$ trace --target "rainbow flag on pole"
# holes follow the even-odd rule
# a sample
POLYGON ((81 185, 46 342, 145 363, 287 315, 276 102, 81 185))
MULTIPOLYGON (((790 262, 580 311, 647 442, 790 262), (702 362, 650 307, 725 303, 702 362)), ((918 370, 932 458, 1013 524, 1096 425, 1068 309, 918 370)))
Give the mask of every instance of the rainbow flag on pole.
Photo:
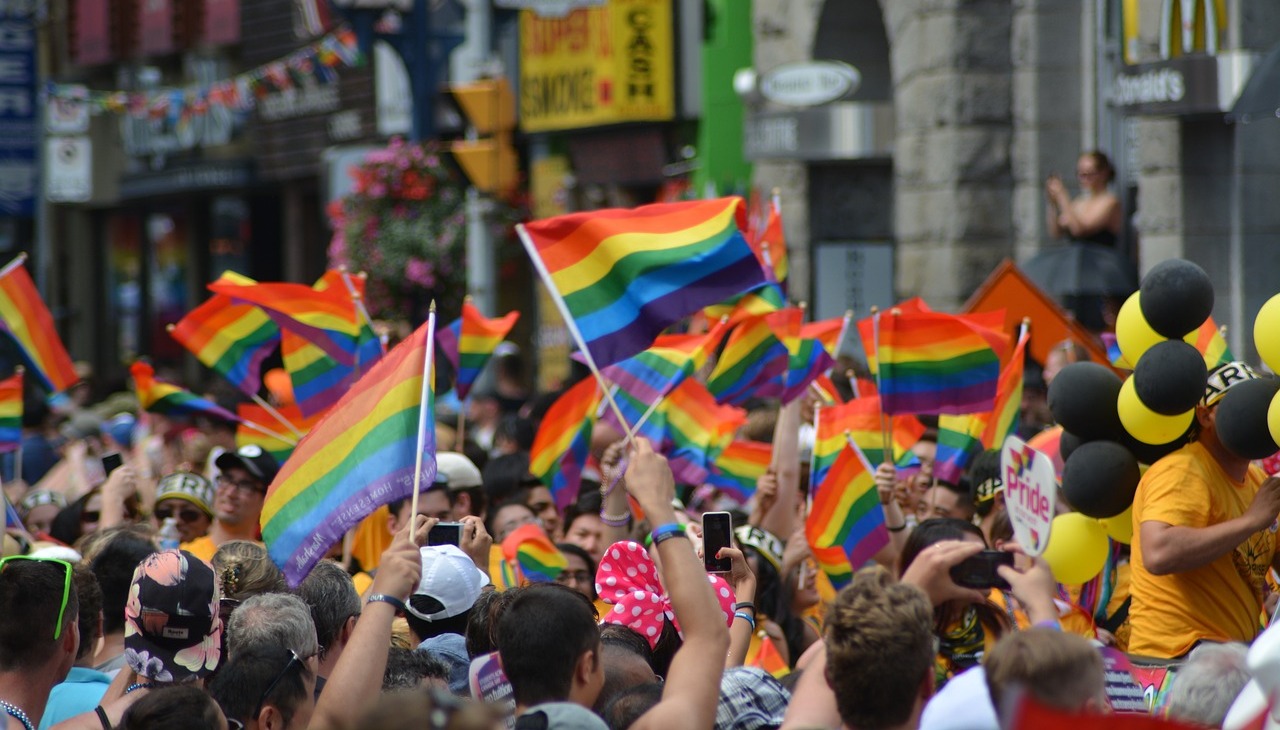
POLYGON ((746 411, 733 406, 718 404, 700 381, 688 379, 669 393, 658 412, 664 435, 660 450, 668 458, 677 483, 699 485, 707 481, 712 464, 730 444, 737 429, 746 422, 746 411))
POLYGON ((1203 354, 1207 367, 1211 369, 1233 360, 1233 355, 1221 331, 1213 318, 1209 317, 1195 332, 1184 339, 1194 346, 1203 354))
POLYGON ((806 536, 817 557, 821 553, 819 563, 837 588, 850 579, 853 571, 861 567, 890 541, 871 466, 852 442, 848 442, 817 489, 805 526, 806 536), (833 559, 832 547, 842 548, 847 565, 833 559))
POLYGON ((516 529, 500 544, 504 560, 517 570, 516 584, 520 584, 522 580, 529 583, 554 582, 561 572, 567 568, 567 560, 547 535, 541 526, 534 524, 527 524, 516 529))
POLYGON ((771 464, 772 450, 771 444, 742 440, 735 440, 726 447, 713 462, 707 482, 741 503, 746 503, 755 493, 757 480, 766 473, 771 464))
POLYGON ((632 209, 602 210, 561 216, 515 226, 528 252, 570 324, 582 338, 587 353, 599 367, 618 362, 646 349, 663 330, 693 312, 764 284, 765 276, 740 230, 746 216, 742 199, 736 197, 651 205, 632 209))
POLYGON ((229 272, 207 286, 211 291, 228 296, 238 303, 250 304, 261 309, 283 330, 292 331, 318 347, 340 364, 351 367, 359 360, 361 330, 352 294, 331 285, 322 290, 295 283, 261 283, 229 272))
POLYGON ((273 352, 280 342, 280 330, 266 314, 252 305, 235 303, 229 296, 216 294, 169 327, 170 335, 191 352, 206 366, 222 375, 243 392, 250 395, 257 394, 262 385, 261 364, 273 352))
POLYGON ((791 321, 803 315, 797 307, 743 320, 733 329, 706 384, 709 392, 721 403, 739 404, 753 398, 781 397, 785 393, 786 377, 791 361, 790 344, 798 351, 800 343, 798 321, 793 338, 788 331, 791 321))
POLYGON ((842 404, 822 407, 816 414, 814 457, 814 468, 810 483, 819 485, 850 437, 869 461, 877 465, 886 461, 896 463, 918 442, 925 432, 923 424, 912 415, 907 414, 890 417, 890 437, 893 443, 893 455, 885 454, 879 397, 867 396, 842 404))
POLYGON ((411 496, 418 456, 418 432, 424 426, 425 443, 420 482, 430 486, 435 476, 435 450, 433 374, 430 370, 432 360, 434 313, 426 323, 374 365, 302 439, 269 488, 261 515, 262 534, 272 560, 282 569, 290 585, 295 587, 342 536, 383 504, 411 496))
POLYGON ((60 392, 69 388, 79 380, 67 351, 59 338, 51 315, 23 264, 26 258, 23 254, 0 271, 0 329, 14 339, 29 370, 45 388, 53 392, 60 392))
POLYGON ((789 272, 788 255, 782 223, 780 196, 775 195, 770 198, 769 207, 763 228, 758 231, 752 231, 752 235, 748 239, 762 266, 765 270, 771 282, 780 287, 785 295, 785 283, 789 272))
POLYGON ((982 445, 988 449, 1001 447, 1008 436, 1017 432, 1019 426, 1023 392, 1026 348, 1029 338, 1029 330, 1023 332, 1011 356, 1010 360, 1001 373, 995 407, 986 424, 982 437, 982 445))
MULTIPOLYGON (((237 448, 247 445, 256 445, 272 454, 281 465, 291 456, 296 444, 282 440, 265 432, 272 431, 295 440, 291 432, 275 416, 259 405, 250 403, 237 404, 237 414, 241 420, 237 427, 235 438, 237 448), (257 430, 247 424, 255 424, 263 428, 257 430)), ((276 406, 276 411, 293 426, 293 429, 304 435, 319 421, 319 416, 305 417, 296 405, 276 406)))
POLYGON ((23 394, 23 374, 20 370, 8 378, 0 380, 0 453, 16 450, 20 446, 22 438, 23 394))
POLYGON ((936 451, 933 471, 936 478, 954 485, 959 485, 961 477, 974 457, 984 449, 982 437, 991 419, 991 414, 969 414, 961 415, 941 414, 939 418, 936 451))
POLYGON ((140 406, 147 411, 171 417, 194 416, 207 416, 231 423, 239 422, 238 416, 205 399, 198 396, 183 388, 156 380, 154 369, 150 364, 143 361, 135 361, 130 368, 140 406))
POLYGON ((467 296, 464 300, 460 317, 437 333, 437 346, 454 367, 456 396, 461 400, 465 399, 496 348, 508 334, 519 318, 519 312, 511 312, 501 318, 489 319, 483 316, 467 296))
POLYGON ((582 470, 587 460, 591 436, 602 395, 594 378, 586 378, 564 392, 548 410, 543 418, 530 451, 530 472, 545 484, 552 493, 558 508, 562 510, 576 500, 580 486, 582 470))
POLYGON ((890 414, 906 413, 923 414, 958 414, 986 412, 993 408, 999 378, 1002 353, 993 349, 990 335, 983 328, 955 315, 930 312, 904 312, 896 309, 888 314, 881 313, 878 351, 879 391, 884 411, 890 414))

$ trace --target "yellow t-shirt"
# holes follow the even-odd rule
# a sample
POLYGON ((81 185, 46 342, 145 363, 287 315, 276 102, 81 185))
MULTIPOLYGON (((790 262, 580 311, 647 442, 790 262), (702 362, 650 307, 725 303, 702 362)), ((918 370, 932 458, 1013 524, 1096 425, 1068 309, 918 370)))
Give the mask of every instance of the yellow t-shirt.
POLYGON ((210 565, 217 548, 207 535, 195 539, 190 542, 181 544, 180 549, 189 552, 210 565))
POLYGON ((1233 551, 1204 566, 1185 572, 1160 576, 1149 573, 1144 566, 1140 525, 1149 520, 1180 526, 1202 528, 1240 517, 1247 509, 1266 476, 1258 467, 1251 465, 1243 483, 1234 482, 1202 445, 1193 443, 1155 463, 1140 480, 1133 507, 1134 534, 1131 559, 1131 596, 1129 653, 1166 658, 1182 656, 1199 640, 1250 642, 1257 636, 1266 575, 1276 548, 1275 527, 1254 533, 1233 551))

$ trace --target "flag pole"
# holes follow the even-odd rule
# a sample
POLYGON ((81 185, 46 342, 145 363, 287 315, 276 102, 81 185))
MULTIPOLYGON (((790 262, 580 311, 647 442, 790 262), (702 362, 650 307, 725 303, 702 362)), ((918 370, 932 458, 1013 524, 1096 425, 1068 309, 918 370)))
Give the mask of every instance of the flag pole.
POLYGON ((255 393, 250 396, 256 404, 263 408, 266 412, 272 416, 282 425, 297 438, 301 438, 303 435, 296 427, 275 408, 259 395, 255 393))
MULTIPOLYGON (((890 463, 896 463, 896 455, 893 449, 891 430, 891 422, 884 410, 882 398, 879 412, 882 440, 882 447, 884 451, 886 461, 890 463)), ((880 355, 880 312, 878 308, 873 306, 871 312, 873 319, 873 348, 875 352, 877 366, 875 375, 876 379, 877 391, 881 393, 883 364, 880 355)))
POLYGON ((240 422, 247 427, 291 446, 297 446, 297 441, 285 435, 267 428, 251 420, 242 419, 240 422))
MULTIPOLYGON (((358 292, 350 278, 351 276, 344 266, 339 268, 344 282, 357 310, 364 322, 377 337, 377 333, 374 327, 373 322, 363 301, 362 295, 358 292)), ((384 342, 381 337, 378 337, 379 342, 382 350, 382 354, 386 355, 386 347, 384 342)), ((357 368, 359 367, 359 363, 357 359, 357 368)))
POLYGON ((845 375, 851 388, 854 398, 856 399, 861 397, 860 393, 860 389, 858 385, 856 374, 852 369, 845 370, 845 375))
POLYGON ((17 256, 0 270, 0 278, 2 278, 20 266, 24 264, 28 257, 27 252, 20 252, 17 256))
MULTIPOLYGON (((420 394, 420 403, 413 487, 411 498, 410 525, 414 522, 418 513, 418 504, 424 454, 427 444, 427 431, 433 374, 434 338, 436 319, 436 305, 433 299, 429 309, 424 358, 422 384, 420 394)), ((435 459, 434 452, 431 458, 435 459)))
POLYGON ((465 440, 466 406, 466 400, 459 401, 459 409, 456 422, 455 450, 462 454, 465 440))
POLYGON ((547 288, 582 354, 585 362, 590 369, 620 425, 624 428, 626 438, 629 442, 634 438, 635 429, 631 426, 615 400, 607 382, 598 368, 570 311, 523 224, 516 224, 515 229, 530 258, 547 288))
POLYGON ((845 313, 837 340, 834 346, 832 354, 832 358, 838 360, 841 347, 849 331, 854 315, 854 309, 848 309, 845 313))

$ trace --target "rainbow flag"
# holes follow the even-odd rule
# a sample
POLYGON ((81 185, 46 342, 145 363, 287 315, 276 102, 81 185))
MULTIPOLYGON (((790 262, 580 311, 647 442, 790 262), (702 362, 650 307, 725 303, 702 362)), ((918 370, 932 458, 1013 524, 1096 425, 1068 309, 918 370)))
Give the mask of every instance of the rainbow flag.
POLYGON ((461 401, 465 399, 496 348, 508 334, 519 318, 519 312, 511 312, 500 318, 491 319, 485 318, 467 296, 463 303, 461 317, 437 333, 437 346, 454 367, 456 395, 461 401))
POLYGON ((664 439, 660 451, 667 456, 677 483, 699 485, 706 483, 712 464, 730 444, 737 429, 746 422, 746 411, 733 406, 719 404, 698 380, 688 379, 669 393, 658 413, 664 433, 664 439))
POLYGON ((983 436, 991 420, 991 414, 971 414, 959 415, 943 414, 939 417, 936 453, 933 470, 936 478, 954 485, 959 485, 961 477, 974 457, 984 449, 983 436))
POLYGON ((1211 316, 1195 332, 1184 339, 1195 346, 1204 356, 1207 367, 1212 369, 1235 359, 1221 331, 1211 316))
POLYGON ((820 397, 824 405, 838 405, 844 403, 844 399, 835 384, 831 379, 829 374, 818 375, 813 382, 813 386, 815 390, 820 397))
POLYGON ((130 368, 140 406, 147 411, 171 417, 196 416, 207 416, 231 423, 240 421, 236 415, 205 399, 177 386, 156 380, 154 369, 150 364, 143 361, 135 361, 130 368))
POLYGON ((371 365, 386 354, 385 344, 373 329, 363 304, 367 280, 366 274, 361 273, 353 275, 342 269, 331 269, 326 271, 313 287, 317 292, 332 289, 340 294, 345 292, 351 301, 357 315, 358 329, 355 346, 357 368, 362 369, 371 365))
MULTIPOLYGON (((783 337, 787 336, 785 324, 800 313, 800 309, 793 308, 746 319, 734 327, 706 384, 707 388, 720 403, 738 404, 753 398, 781 397, 785 389, 785 377, 790 364, 790 353, 783 337)), ((798 350, 799 341, 797 328, 795 343, 798 350)))
POLYGON ((820 340, 812 338, 801 338, 797 354, 789 356, 789 367, 785 377, 785 383, 781 401, 786 404, 804 395, 811 384, 830 370, 836 362, 820 340))
POLYGON ((872 470, 865 458, 853 443, 847 443, 817 489, 805 526, 805 534, 816 556, 821 553, 824 558, 818 562, 838 589, 840 580, 848 581, 853 571, 861 567, 890 541, 872 470), (841 547, 849 567, 839 563, 829 548, 841 547))
MULTIPOLYGON (((237 405, 237 414, 241 421, 237 426, 235 440, 237 448, 253 444, 272 454, 281 465, 292 455, 295 444, 283 441, 244 424, 253 423, 296 441, 297 437, 273 415, 257 404, 244 403, 237 405)), ((319 416, 305 417, 295 404, 276 407, 277 412, 292 424, 293 428, 304 435, 319 421, 319 416)))
POLYGON ((786 305, 786 298, 776 284, 766 284, 751 291, 732 297, 721 303, 709 306, 703 309, 704 316, 709 320, 728 318, 729 324, 734 325, 750 317, 761 316, 783 309, 786 305))
POLYGON ((249 395, 256 395, 262 386, 261 364, 280 343, 280 330, 266 314, 252 305, 235 303, 229 296, 215 294, 168 328, 170 335, 193 354, 203 364, 222 375, 240 390, 249 395))
POLYGON ((22 437, 23 393, 23 374, 20 370, 13 375, 0 381, 0 454, 15 450, 21 445, 22 437))
POLYGON ((1008 363, 1001 372, 995 405, 981 438, 983 446, 988 449, 1001 447, 1008 436, 1016 433, 1019 427, 1023 393, 1026 347, 1029 340, 1029 331, 1024 331, 1019 340, 1008 363))
POLYGON ((771 638, 764 635, 760 640, 759 647, 755 655, 746 665, 762 669, 776 678, 780 679, 790 674, 791 670, 771 638))
POLYGON ((26 366, 44 388, 52 392, 60 392, 69 388, 79 380, 67 351, 58 336, 53 318, 23 264, 26 256, 21 256, 0 271, 0 329, 14 339, 26 366))
POLYGON ((834 546, 826 548, 817 549, 810 547, 811 552, 819 568, 828 578, 837 590, 851 582, 854 569, 850 563, 849 558, 841 546, 834 546))
POLYGON ((581 473, 588 456, 591 435, 602 395, 594 378, 586 378, 564 392, 548 410, 541 421, 530 452, 530 472, 540 479, 551 491, 558 508, 562 510, 575 501, 580 487, 581 473))
POLYGON ((571 214, 516 226, 525 246, 547 285, 561 298, 589 353, 600 367, 618 362, 646 349, 663 330, 689 314, 765 283, 765 276, 739 229, 746 216, 743 201, 735 197, 651 205, 629 210, 617 209, 571 214))
POLYGON ((315 345, 340 364, 352 367, 359 359, 361 329, 352 295, 331 285, 322 290, 295 283, 262 283, 228 272, 207 287, 212 291, 230 297, 236 302, 256 306, 264 312, 283 330, 291 331, 315 345))
POLYGON ((764 225, 758 233, 754 231, 748 238, 752 248, 771 282, 776 284, 785 291, 785 284, 789 271, 788 257, 781 217, 780 200, 778 196, 772 196, 764 225))
POLYGON ((426 440, 420 474, 421 484, 431 485, 435 477, 434 376, 429 370, 432 361, 434 313, 426 323, 374 365, 302 439, 269 488, 261 515, 262 537, 274 562, 282 569, 290 585, 295 587, 342 536, 382 505, 412 495, 418 451, 418 432, 422 427, 426 440), (428 376, 425 403, 423 375, 428 376))
POLYGON ((1001 353, 993 349, 990 337, 979 330, 983 329, 957 316, 930 312, 895 312, 880 317, 879 372, 879 392, 885 413, 954 414, 985 412, 993 407, 999 378, 1001 353))
POLYGON ((529 524, 516 529, 501 544, 504 560, 517 568, 519 576, 529 583, 554 582, 561 572, 568 567, 564 556, 554 544, 539 525, 529 524))
MULTIPOLYGON (((878 373, 878 318, 875 314, 857 321, 857 329, 863 346, 865 358, 870 374, 874 376, 878 373)), ((895 309, 904 313, 925 312, 932 311, 921 297, 913 297, 894 306, 895 309)))
POLYGON ((735 440, 728 445, 713 462, 707 482, 744 505, 755 493, 757 480, 766 473, 771 464, 772 450, 771 444, 742 440, 735 440))
POLYGON ((853 400, 846 404, 821 407, 816 414, 814 457, 814 467, 810 482, 815 485, 820 483, 850 437, 869 461, 878 464, 891 460, 897 465, 924 434, 926 428, 915 416, 907 414, 890 417, 890 433, 894 453, 891 457, 885 453, 881 423, 880 400, 875 395, 853 400))

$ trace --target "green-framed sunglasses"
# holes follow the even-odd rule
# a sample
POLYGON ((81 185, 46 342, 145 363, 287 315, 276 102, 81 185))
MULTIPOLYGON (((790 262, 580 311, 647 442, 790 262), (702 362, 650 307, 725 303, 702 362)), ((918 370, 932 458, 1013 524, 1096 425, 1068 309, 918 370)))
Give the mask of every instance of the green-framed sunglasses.
POLYGON ((55 627, 54 640, 59 640, 72 585, 73 565, 64 559, 23 556, 8 556, 0 559, 0 573, 12 561, 18 560, 51 563, 61 565, 65 570, 64 591, 55 627))

